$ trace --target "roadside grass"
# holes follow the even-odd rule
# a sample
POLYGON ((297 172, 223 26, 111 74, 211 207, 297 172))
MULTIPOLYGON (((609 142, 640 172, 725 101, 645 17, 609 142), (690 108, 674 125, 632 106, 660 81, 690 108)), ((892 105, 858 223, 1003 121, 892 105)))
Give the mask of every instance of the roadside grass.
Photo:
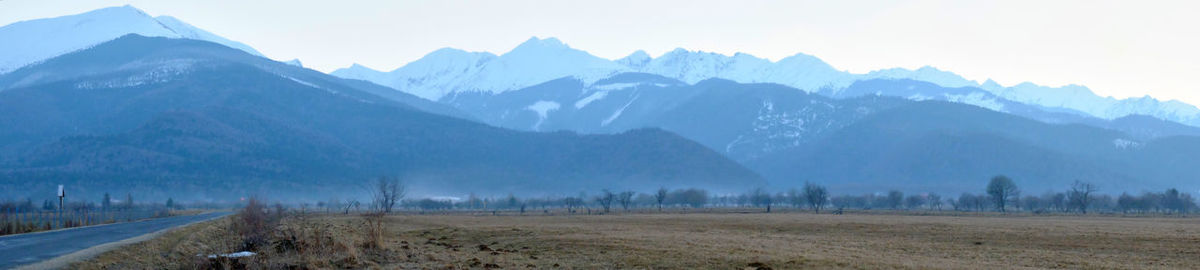
POLYGON ((200 268, 221 269, 333 268, 436 269, 561 269, 792 269, 815 268, 873 269, 1029 269, 1050 268, 1127 269, 1200 269, 1200 219, 1171 217, 1061 216, 971 214, 965 215, 928 215, 885 212, 850 212, 844 215, 816 214, 796 211, 766 214, 746 209, 679 213, 636 212, 599 215, 562 215, 558 213, 458 212, 448 213, 377 215, 349 215, 331 214, 283 215, 271 226, 267 244, 255 248, 256 256, 236 259, 208 259, 197 254, 223 254, 245 250, 245 238, 230 224, 237 216, 190 226, 157 239, 130 246, 72 266, 84 269, 200 268))

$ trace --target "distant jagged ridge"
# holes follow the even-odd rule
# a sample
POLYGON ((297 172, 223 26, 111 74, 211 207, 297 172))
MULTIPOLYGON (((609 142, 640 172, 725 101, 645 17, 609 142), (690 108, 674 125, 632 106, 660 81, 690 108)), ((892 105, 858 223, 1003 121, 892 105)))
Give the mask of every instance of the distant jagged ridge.
POLYGON ((895 68, 857 74, 839 70, 812 55, 798 54, 775 62, 744 53, 729 56, 716 53, 676 49, 654 58, 643 51, 637 51, 626 57, 614 60, 604 59, 570 47, 556 38, 539 38, 533 37, 507 53, 500 55, 484 52, 471 52, 450 48, 437 50, 420 59, 388 72, 377 71, 357 64, 330 73, 336 76, 370 81, 431 100, 438 100, 452 93, 467 92, 482 92, 497 93, 519 89, 562 77, 574 76, 588 84, 612 75, 629 72, 651 73, 693 84, 706 79, 717 78, 743 83, 776 83, 804 90, 834 96, 857 81, 876 79, 906 79, 929 82, 946 87, 972 87, 986 90, 990 96, 1066 112, 1070 112, 1105 119, 1114 119, 1131 115, 1144 115, 1200 127, 1200 107, 1174 100, 1162 101, 1150 97, 1123 99, 1098 96, 1084 86, 1047 87, 1030 83, 1002 86, 990 80, 981 83, 966 79, 954 73, 927 66, 914 70, 895 68))

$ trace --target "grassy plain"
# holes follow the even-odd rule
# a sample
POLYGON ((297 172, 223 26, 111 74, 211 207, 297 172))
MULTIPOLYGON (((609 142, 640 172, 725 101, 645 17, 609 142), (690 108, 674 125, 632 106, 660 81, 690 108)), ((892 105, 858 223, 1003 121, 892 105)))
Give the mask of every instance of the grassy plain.
POLYGON ((1200 269, 1200 218, 1164 217, 985 215, 956 216, 939 214, 863 212, 840 215, 793 212, 768 214, 729 211, 700 213, 617 213, 605 215, 571 215, 463 213, 422 215, 412 214, 392 215, 382 218, 380 246, 374 246, 367 219, 356 215, 314 215, 285 217, 272 234, 271 246, 261 248, 257 256, 237 260, 208 260, 195 255, 236 252, 241 242, 229 229, 232 218, 199 224, 73 265, 87 269, 225 267, 284 268, 486 269, 743 269, 747 268, 972 269, 1070 268, 1099 269, 1200 269))

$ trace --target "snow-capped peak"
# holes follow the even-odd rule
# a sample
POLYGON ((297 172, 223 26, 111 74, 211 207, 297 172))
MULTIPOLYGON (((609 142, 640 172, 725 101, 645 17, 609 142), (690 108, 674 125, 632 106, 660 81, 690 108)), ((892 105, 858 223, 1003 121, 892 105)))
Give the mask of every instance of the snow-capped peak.
POLYGON ((941 70, 931 66, 924 66, 914 70, 899 68, 893 68, 880 70, 869 72, 866 76, 870 78, 889 79, 906 79, 929 82, 946 87, 978 87, 981 85, 974 81, 968 80, 954 73, 941 70))
POLYGON ((616 60, 616 62, 629 68, 634 69, 640 69, 644 67, 652 58, 643 50, 638 50, 623 58, 616 60))
POLYGON ((248 46, 215 35, 168 16, 152 17, 140 10, 128 5, 123 6, 103 8, 84 13, 59 17, 24 21, 13 23, 0 28, 0 68, 0 73, 6 73, 24 66, 74 51, 86 48, 130 34, 136 34, 144 36, 197 39, 218 43, 245 51, 257 55, 262 55, 248 46))
POLYGON ((536 37, 531 37, 531 38, 522 43, 508 53, 518 53, 526 51, 568 50, 571 49, 570 47, 556 38, 550 37, 551 38, 540 39, 536 37))
POLYGON ((554 79, 569 76, 575 76, 589 83, 629 69, 613 62, 570 47, 555 38, 540 39, 533 37, 508 52, 498 56, 487 52, 471 52, 450 48, 440 49, 388 73, 372 72, 354 66, 331 73, 336 76, 371 81, 432 100, 437 100, 450 93, 470 91, 479 91, 495 93, 518 89, 554 79))
POLYGON ((209 32, 193 26, 187 23, 170 16, 159 16, 154 18, 161 24, 176 33, 179 38, 202 40, 213 42, 225 45, 229 47, 244 51, 257 56, 262 56, 262 54, 251 47, 240 42, 230 40, 216 35, 209 32))

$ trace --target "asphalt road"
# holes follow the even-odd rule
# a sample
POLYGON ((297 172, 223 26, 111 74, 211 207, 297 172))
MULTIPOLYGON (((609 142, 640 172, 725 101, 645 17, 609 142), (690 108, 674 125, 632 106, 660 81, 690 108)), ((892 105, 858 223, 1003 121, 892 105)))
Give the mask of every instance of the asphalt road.
POLYGON ((166 229, 199 221, 207 220, 230 214, 229 212, 216 212, 196 215, 161 218, 135 222, 119 223, 27 234, 21 234, 0 237, 0 269, 6 269, 14 267, 43 261, 102 244, 123 240, 166 229))

